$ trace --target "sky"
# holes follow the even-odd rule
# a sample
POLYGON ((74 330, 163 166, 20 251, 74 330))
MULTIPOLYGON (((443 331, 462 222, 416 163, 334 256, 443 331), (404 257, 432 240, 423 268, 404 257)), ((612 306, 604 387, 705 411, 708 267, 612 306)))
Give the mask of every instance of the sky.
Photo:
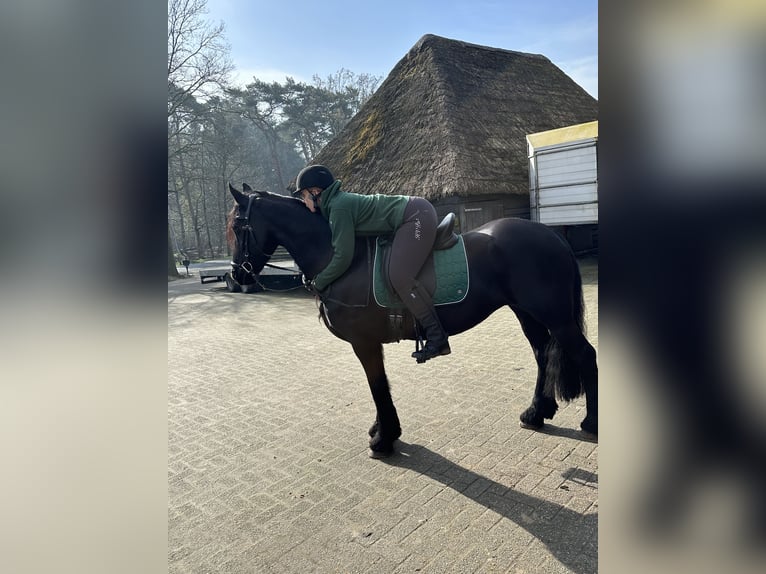
POLYGON ((480 45, 544 55, 593 96, 598 98, 598 0, 391 0, 374 2, 362 0, 208 0, 208 20, 224 23, 236 71, 232 76, 234 83, 242 85, 251 81, 254 76, 261 80, 282 82, 288 77, 311 84, 314 74, 324 78, 344 68, 358 75, 365 73, 381 77, 381 82, 423 35, 433 34, 480 45))

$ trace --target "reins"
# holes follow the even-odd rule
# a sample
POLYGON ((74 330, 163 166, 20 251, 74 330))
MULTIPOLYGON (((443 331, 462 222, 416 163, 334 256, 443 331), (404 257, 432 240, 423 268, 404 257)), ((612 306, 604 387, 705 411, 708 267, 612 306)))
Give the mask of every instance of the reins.
MULTIPOLYGON (((259 245, 250 222, 250 213, 253 202, 257 195, 256 193, 249 195, 247 207, 244 216, 240 215, 241 211, 239 209, 236 219, 242 223, 241 230, 248 234, 242 241, 238 235, 235 236, 243 252, 244 262, 240 264, 233 261, 230 263, 233 269, 239 268, 248 276, 252 278, 255 284, 259 286, 262 290, 272 292, 288 292, 302 287, 302 285, 281 289, 272 289, 265 286, 259 279, 258 274, 254 273, 253 267, 250 261, 249 241, 246 240, 248 235, 252 240, 252 244, 260 255, 267 259, 272 256, 262 250, 259 245)), ((263 266, 292 273, 295 270, 266 262, 263 266)))

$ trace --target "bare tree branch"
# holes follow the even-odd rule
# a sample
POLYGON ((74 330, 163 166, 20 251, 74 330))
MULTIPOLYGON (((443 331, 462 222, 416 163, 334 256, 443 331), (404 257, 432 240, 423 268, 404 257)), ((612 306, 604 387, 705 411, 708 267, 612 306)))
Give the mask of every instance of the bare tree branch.
POLYGON ((229 75, 233 68, 229 54, 230 48, 224 36, 225 27, 222 22, 214 24, 204 18, 207 13, 206 0, 169 0, 168 17, 168 118, 181 107, 187 106, 192 98, 196 100, 205 99, 227 85, 229 75))

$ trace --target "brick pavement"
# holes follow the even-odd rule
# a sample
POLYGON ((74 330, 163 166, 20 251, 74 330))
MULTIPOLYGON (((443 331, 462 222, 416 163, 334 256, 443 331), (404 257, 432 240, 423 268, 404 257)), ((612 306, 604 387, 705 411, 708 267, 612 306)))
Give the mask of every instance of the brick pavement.
MULTIPOLYGON (((383 461, 367 458, 367 429, 374 419, 374 406, 360 365, 347 344, 333 337, 318 320, 314 299, 299 291, 287 294, 231 294, 220 283, 200 285, 195 278, 169 283, 168 350, 169 573, 301 573, 305 572, 376 573, 435 572, 588 573, 597 571, 597 521, 598 511, 597 444, 581 440, 577 430, 584 415, 584 397, 561 407, 546 434, 519 428, 518 415, 531 401, 536 369, 532 353, 511 311, 503 308, 473 330, 451 338, 452 354, 418 366, 410 356, 414 342, 386 345, 386 366, 404 432, 396 455, 383 461)), ((589 340, 598 348, 596 264, 583 264, 589 340)))

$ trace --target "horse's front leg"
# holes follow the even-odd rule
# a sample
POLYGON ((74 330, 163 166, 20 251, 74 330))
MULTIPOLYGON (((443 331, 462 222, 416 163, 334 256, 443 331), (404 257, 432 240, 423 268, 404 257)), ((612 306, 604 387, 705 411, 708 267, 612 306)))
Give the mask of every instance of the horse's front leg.
POLYGON ((370 429, 370 456, 374 458, 380 458, 388 456, 393 453, 393 443, 401 436, 401 431, 399 419, 391 397, 388 381, 384 368, 382 344, 378 343, 361 342, 351 344, 364 369, 376 408, 376 421, 370 429))

